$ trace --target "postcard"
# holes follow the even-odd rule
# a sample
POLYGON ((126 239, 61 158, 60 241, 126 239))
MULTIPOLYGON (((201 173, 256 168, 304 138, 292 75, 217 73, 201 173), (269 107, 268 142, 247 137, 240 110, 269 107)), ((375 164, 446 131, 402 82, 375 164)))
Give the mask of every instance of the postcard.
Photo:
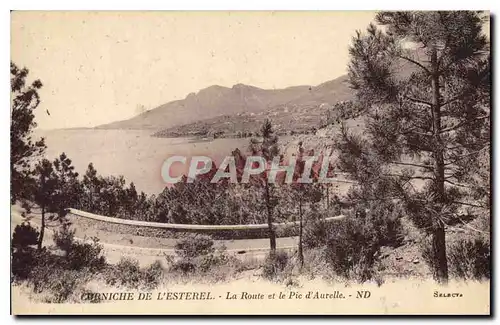
POLYGON ((242 315, 490 315, 491 261, 491 117, 490 12, 471 11, 11 11, 10 113, 11 159, 11 313, 17 315, 242 315))

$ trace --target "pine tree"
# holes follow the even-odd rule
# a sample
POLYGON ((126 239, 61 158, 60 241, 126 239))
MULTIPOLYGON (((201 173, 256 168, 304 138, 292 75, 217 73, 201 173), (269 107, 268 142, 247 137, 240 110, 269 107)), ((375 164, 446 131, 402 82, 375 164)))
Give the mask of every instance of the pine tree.
POLYGON ((357 33, 349 50, 351 60, 349 67, 350 82, 357 95, 356 105, 366 116, 366 130, 363 136, 351 134, 345 129, 337 146, 341 151, 340 166, 354 176, 360 183, 353 195, 360 200, 382 200, 403 202, 407 212, 421 228, 427 231, 432 238, 433 264, 435 280, 444 283, 448 281, 448 270, 446 253, 445 226, 462 213, 465 207, 489 210, 489 189, 480 194, 471 187, 476 182, 489 183, 489 179, 479 172, 481 165, 489 164, 488 157, 478 160, 478 155, 488 153, 490 146, 490 62, 488 41, 482 30, 484 18, 480 12, 452 11, 446 12, 382 12, 376 15, 376 21, 383 29, 371 24, 365 34, 357 33), (477 204, 477 197, 485 199, 477 204))
POLYGON ((54 210, 53 208, 56 203, 57 180, 52 163, 48 159, 43 159, 35 166, 36 183, 33 189, 35 203, 41 208, 41 226, 38 244, 38 249, 41 250, 46 226, 46 214, 54 210))
POLYGON ((316 161, 311 167, 309 175, 311 182, 307 183, 303 182, 305 178, 304 173, 306 169, 306 157, 314 157, 314 151, 311 151, 305 154, 301 141, 300 143, 296 157, 296 161, 293 179, 293 182, 290 187, 286 189, 293 203, 297 205, 299 218, 299 239, 298 252, 299 264, 302 269, 304 264, 303 241, 304 217, 306 213, 306 208, 312 210, 312 205, 318 204, 321 200, 323 194, 321 184, 318 183, 318 176, 317 172, 321 162, 316 161))
POLYGON ((67 222, 65 218, 68 212, 68 208, 75 204, 79 196, 80 190, 78 179, 78 173, 74 172, 74 168, 71 164, 71 160, 63 153, 51 163, 48 159, 43 159, 37 163, 34 170, 35 180, 29 192, 34 194, 32 198, 41 210, 41 226, 38 244, 38 249, 42 248, 47 219, 52 220, 59 220, 63 225, 67 222))
POLYGON ((79 174, 74 170, 71 159, 63 152, 53 163, 54 173, 57 183, 55 196, 56 204, 54 208, 56 209, 57 217, 62 221, 69 211, 68 208, 77 206, 79 198, 82 192, 80 183, 78 179, 79 174))
MULTIPOLYGON (((250 152, 254 155, 261 155, 269 165, 275 157, 279 157, 278 137, 274 132, 271 121, 266 119, 260 130, 262 137, 262 142, 260 142, 254 138, 251 139, 249 147, 250 152)), ((268 227, 268 231, 270 242, 270 250, 271 254, 275 254, 276 250, 276 233, 273 225, 274 217, 273 215, 276 204, 276 200, 273 194, 274 190, 274 184, 269 184, 267 177, 267 173, 263 173, 263 176, 258 178, 258 182, 257 184, 262 190, 262 195, 265 206, 268 227)))
POLYGON ((26 68, 20 69, 11 61, 10 68, 11 92, 11 126, 10 130, 11 146, 11 201, 13 205, 19 199, 27 199, 30 193, 27 190, 29 183, 35 181, 32 179, 33 167, 33 159, 43 154, 46 147, 43 138, 36 141, 33 140, 32 135, 33 130, 36 126, 34 111, 38 106, 40 102, 38 91, 43 86, 39 79, 34 81, 28 87, 25 82, 29 72, 26 68))

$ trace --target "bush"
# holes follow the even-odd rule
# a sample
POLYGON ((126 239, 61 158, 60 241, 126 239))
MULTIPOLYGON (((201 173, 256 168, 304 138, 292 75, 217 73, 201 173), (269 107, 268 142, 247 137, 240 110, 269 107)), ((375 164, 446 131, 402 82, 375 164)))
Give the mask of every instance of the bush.
POLYGON ((171 266, 170 270, 174 272, 178 272, 184 274, 193 273, 196 271, 197 267, 194 261, 190 260, 181 259, 181 260, 174 262, 171 266))
POLYGON ((52 303, 63 303, 68 301, 71 296, 78 297, 80 292, 84 289, 84 285, 90 280, 91 273, 86 269, 78 271, 65 269, 56 264, 48 265, 40 264, 34 268, 32 274, 28 280, 28 283, 33 286, 33 291, 36 293, 46 293, 45 302, 52 303))
POLYGON ((21 224, 16 226, 13 233, 11 242, 13 248, 19 249, 26 248, 33 245, 37 245, 39 236, 39 231, 26 222, 24 222, 21 224))
POLYGON ((150 290, 158 286, 159 283, 163 274, 163 268, 160 262, 156 261, 147 267, 148 268, 141 269, 138 261, 128 258, 122 258, 117 265, 109 266, 104 273, 105 282, 110 285, 117 286, 123 286, 129 288, 142 288, 150 290))
POLYGON ((221 266, 227 264, 229 260, 228 256, 224 253, 224 252, 220 251, 219 252, 206 255, 202 256, 199 258, 198 269, 203 272, 208 272, 211 268, 221 266))
MULTIPOLYGON (((479 236, 463 237, 448 240, 447 245, 448 268, 451 275, 457 278, 466 280, 473 279, 477 280, 486 279, 490 279, 490 265, 491 267, 490 245, 489 241, 479 236)), ((431 269, 434 270, 434 258, 431 239, 427 238, 422 244, 422 256, 431 269)))
POLYGON ((490 279, 490 243, 477 236, 476 238, 462 238, 450 244, 448 248, 448 256, 450 273, 458 278, 467 279, 490 279))
POLYGON ((85 282, 81 277, 81 273, 73 270, 62 270, 61 272, 57 272, 54 276, 49 277, 49 281, 47 283, 48 289, 51 295, 47 297, 46 302, 49 303, 64 303, 69 299, 71 295, 78 291, 78 289, 82 287, 85 282))
POLYGON ((36 264, 36 258, 35 253, 37 252, 33 249, 25 250, 14 250, 12 254, 11 269, 12 275, 15 280, 21 280, 25 279, 29 277, 32 271, 33 266, 36 264))
POLYGON ((262 272, 264 277, 270 280, 276 279, 284 270, 288 264, 289 258, 288 254, 283 251, 276 251, 274 254, 271 252, 267 255, 264 263, 262 272))
POLYGON ((336 224, 329 232, 325 250, 326 260, 332 268, 335 273, 348 279, 353 278, 361 282, 369 280, 373 274, 373 267, 375 260, 375 254, 380 247, 376 233, 365 220, 353 218, 348 218, 336 224))
POLYGON ((227 264, 230 260, 225 251, 225 247, 215 248, 214 243, 211 237, 205 235, 193 234, 189 234, 177 243, 175 247, 176 252, 180 259, 173 263, 170 269, 174 272, 179 272, 183 274, 198 272, 204 273, 210 270, 227 264))
POLYGON ((74 238, 75 230, 70 230, 68 222, 62 225, 60 230, 55 232, 53 238, 55 245, 60 249, 65 252, 65 269, 78 270, 85 268, 88 268, 92 273, 103 269, 106 265, 106 260, 102 253, 103 247, 99 243, 99 239, 96 237, 92 238, 92 243, 80 243, 75 241, 74 238))
POLYGON ((382 246, 397 247, 403 243, 404 237, 404 230, 401 221, 400 211, 396 205, 380 203, 371 205, 369 211, 362 208, 356 209, 354 213, 339 221, 328 226, 318 223, 312 235, 317 237, 308 240, 308 245, 324 243, 324 228, 327 233, 326 237, 325 254, 326 260, 336 274, 348 279, 352 278, 360 282, 364 282, 372 278, 374 274, 374 265, 376 261, 376 256, 382 246))
POLYGON ((326 245, 328 233, 331 231, 329 229, 332 225, 320 219, 316 220, 311 220, 307 222, 303 229, 303 243, 304 247, 309 248, 313 248, 320 247, 326 245))
POLYGON ((142 278, 144 285, 145 289, 151 289, 156 288, 159 284, 161 279, 164 272, 163 268, 160 262, 156 261, 143 270, 143 274, 142 278))
POLYGON ((11 272, 14 280, 20 280, 25 279, 30 275, 33 268, 36 264, 37 256, 37 252, 32 246, 38 244, 39 232, 28 223, 22 223, 21 225, 17 225, 14 230, 11 241, 12 245, 11 258, 11 272))
POLYGON ((175 250, 177 254, 182 258, 194 258, 198 256, 207 255, 214 252, 214 242, 210 236, 203 235, 197 234, 188 234, 184 239, 179 240, 175 246, 175 250))
POLYGON ((69 229, 69 225, 66 223, 67 224, 63 224, 60 230, 54 232, 53 239, 54 242, 56 246, 57 247, 67 253, 71 250, 71 247, 74 243, 74 238, 75 230, 73 230, 69 229))
POLYGON ((101 270, 106 266, 106 260, 102 253, 102 245, 99 244, 97 238, 93 238, 92 243, 74 243, 70 246, 70 250, 67 253, 67 268, 74 270, 79 270, 85 268, 89 268, 93 272, 101 270))
POLYGON ((112 285, 124 286, 134 288, 138 288, 141 277, 141 272, 139 262, 135 260, 128 258, 121 258, 118 264, 109 268, 107 273, 106 283, 112 285))

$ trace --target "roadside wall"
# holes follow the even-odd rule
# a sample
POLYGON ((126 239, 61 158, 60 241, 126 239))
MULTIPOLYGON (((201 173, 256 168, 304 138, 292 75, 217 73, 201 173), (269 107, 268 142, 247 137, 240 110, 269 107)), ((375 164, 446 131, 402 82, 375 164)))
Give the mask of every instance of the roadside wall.
MULTIPOLYGON (((79 222, 89 223, 88 226, 104 231, 150 237, 169 238, 177 238, 189 233, 200 233, 210 235, 215 239, 243 239, 268 238, 267 228, 267 224, 233 225, 205 225, 175 224, 139 221, 102 216, 75 209, 70 209, 69 218, 80 218, 79 222)), ((278 237, 288 237, 298 235, 299 222, 289 222, 287 223, 274 223, 276 231, 278 237)), ((325 218, 325 221, 333 222, 345 218, 345 216, 341 215, 340 216, 325 218)))

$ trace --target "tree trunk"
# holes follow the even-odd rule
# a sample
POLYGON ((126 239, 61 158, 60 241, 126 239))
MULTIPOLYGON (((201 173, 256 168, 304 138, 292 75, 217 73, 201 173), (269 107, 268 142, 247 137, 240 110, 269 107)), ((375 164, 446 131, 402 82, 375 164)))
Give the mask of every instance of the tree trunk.
POLYGON ((38 243, 38 247, 37 247, 39 251, 42 249, 42 245, 44 236, 45 224, 45 208, 42 204, 41 211, 41 228, 38 243))
MULTIPOLYGON (((434 144, 435 172, 436 181, 435 186, 435 202, 442 206, 445 199, 445 191, 444 184, 445 180, 444 171, 444 149, 440 133, 441 131, 441 102, 439 86, 439 69, 437 57, 437 51, 435 47, 431 55, 432 73, 432 89, 433 93, 432 110, 434 144)), ((433 221, 432 248, 434 257, 434 274, 437 281, 444 284, 448 282, 448 271, 446 251, 446 246, 444 224, 437 216, 432 216, 438 220, 433 221)))
POLYGON ((442 284, 446 284, 448 281, 448 269, 446 253, 446 248, 445 233, 444 224, 440 223, 433 231, 432 240, 432 250, 434 257, 434 274, 436 281, 442 284))
POLYGON ((302 197, 299 197, 299 241, 298 254, 300 266, 300 269, 302 269, 304 264, 303 245, 303 221, 302 202, 302 197))
POLYGON ((276 237, 274 229, 272 222, 272 207, 270 202, 270 198, 269 185, 266 181, 265 185, 265 200, 267 212, 267 214, 268 230, 270 242, 270 250, 271 254, 275 254, 276 250, 276 237))

